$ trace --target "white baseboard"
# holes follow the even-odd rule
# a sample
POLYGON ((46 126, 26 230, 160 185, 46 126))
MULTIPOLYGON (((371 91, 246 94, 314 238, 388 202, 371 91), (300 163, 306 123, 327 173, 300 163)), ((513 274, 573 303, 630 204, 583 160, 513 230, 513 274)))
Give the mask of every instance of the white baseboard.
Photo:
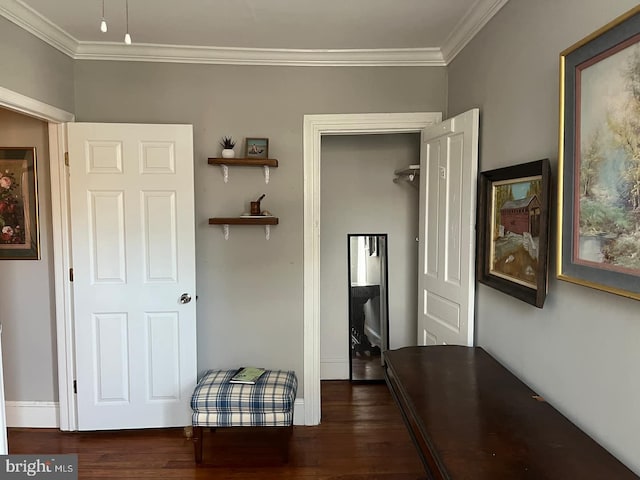
MULTIPOLYGON (((6 411, 7 427, 38 428, 59 428, 59 407, 57 402, 5 401, 6 411)), ((294 425, 305 425, 305 408, 304 399, 299 398, 295 400, 294 409, 294 425)))
POLYGON ((59 428, 59 407, 58 402, 28 401, 5 401, 6 413, 6 419, 7 427, 40 428, 59 428))
POLYGON ((344 380, 350 378, 349 365, 349 360, 347 359, 340 358, 338 359, 321 359, 320 368, 320 380, 344 380))
POLYGON ((297 398, 294 403, 294 412, 293 425, 300 425, 305 426, 305 410, 304 399, 297 398))

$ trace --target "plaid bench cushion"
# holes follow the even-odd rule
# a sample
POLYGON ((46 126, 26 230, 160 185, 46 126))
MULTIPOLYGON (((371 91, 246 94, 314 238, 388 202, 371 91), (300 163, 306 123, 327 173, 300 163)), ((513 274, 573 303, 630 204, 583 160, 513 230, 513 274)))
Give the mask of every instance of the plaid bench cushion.
POLYGON ((192 413, 192 425, 197 426, 222 427, 239 426, 288 426, 292 424, 293 416, 293 410, 297 389, 297 379, 294 371, 268 370, 258 379, 254 385, 229 383, 236 370, 208 370, 201 379, 196 387, 191 400, 192 413))

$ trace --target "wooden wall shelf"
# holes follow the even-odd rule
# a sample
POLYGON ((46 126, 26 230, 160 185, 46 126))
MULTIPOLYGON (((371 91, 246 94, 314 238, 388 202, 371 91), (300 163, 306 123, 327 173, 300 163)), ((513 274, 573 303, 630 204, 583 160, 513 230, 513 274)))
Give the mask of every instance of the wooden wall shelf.
POLYGON ((209 225, 277 225, 279 221, 278 217, 269 216, 265 216, 259 217, 257 216, 245 217, 221 217, 209 218, 209 225))
POLYGON ((270 237, 270 227, 273 225, 278 225, 279 221, 278 217, 268 216, 242 216, 238 217, 215 217, 209 219, 209 225, 222 225, 225 239, 228 240, 229 236, 229 229, 230 225, 257 225, 264 226, 265 230, 265 237, 268 241, 270 237))
POLYGON ((278 166, 278 159, 267 159, 245 158, 209 158, 208 163, 212 165, 242 166, 267 166, 277 168, 278 166))
POLYGON ((228 184, 229 176, 228 166, 253 166, 264 167, 265 183, 269 183, 270 174, 269 172, 271 167, 276 168, 278 167, 278 160, 274 159, 240 158, 221 158, 218 157, 214 158, 209 158, 207 162, 211 165, 219 165, 222 169, 224 182, 228 184))

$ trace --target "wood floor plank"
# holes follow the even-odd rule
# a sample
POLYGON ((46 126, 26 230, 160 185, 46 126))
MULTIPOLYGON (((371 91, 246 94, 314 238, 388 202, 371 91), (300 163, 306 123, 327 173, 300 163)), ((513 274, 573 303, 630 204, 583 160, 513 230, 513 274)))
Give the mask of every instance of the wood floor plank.
POLYGON ((322 422, 318 427, 295 426, 291 437, 288 463, 283 463, 279 441, 272 432, 241 428, 233 430, 218 429, 215 433, 204 432, 204 467, 195 467, 191 440, 185 437, 183 429, 164 429, 96 432, 63 432, 53 429, 32 429, 10 428, 8 434, 9 454, 52 454, 75 453, 79 454, 79 479, 98 479, 141 480, 146 479, 295 480, 424 480, 424 470, 397 408, 385 384, 352 384, 347 381, 323 381, 321 386, 322 404, 322 422))

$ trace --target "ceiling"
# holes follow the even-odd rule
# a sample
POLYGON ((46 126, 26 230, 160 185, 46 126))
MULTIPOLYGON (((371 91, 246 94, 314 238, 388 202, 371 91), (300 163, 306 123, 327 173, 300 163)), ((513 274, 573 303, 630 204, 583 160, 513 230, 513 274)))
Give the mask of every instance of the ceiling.
POLYGON ((128 0, 129 18, 129 32, 133 40, 133 45, 124 45, 123 39, 126 32, 126 0, 103 0, 108 31, 102 34, 99 27, 102 16, 102 0, 0 0, 0 14, 72 57, 78 59, 165 61, 204 63, 311 65, 446 65, 508 0, 128 0))

